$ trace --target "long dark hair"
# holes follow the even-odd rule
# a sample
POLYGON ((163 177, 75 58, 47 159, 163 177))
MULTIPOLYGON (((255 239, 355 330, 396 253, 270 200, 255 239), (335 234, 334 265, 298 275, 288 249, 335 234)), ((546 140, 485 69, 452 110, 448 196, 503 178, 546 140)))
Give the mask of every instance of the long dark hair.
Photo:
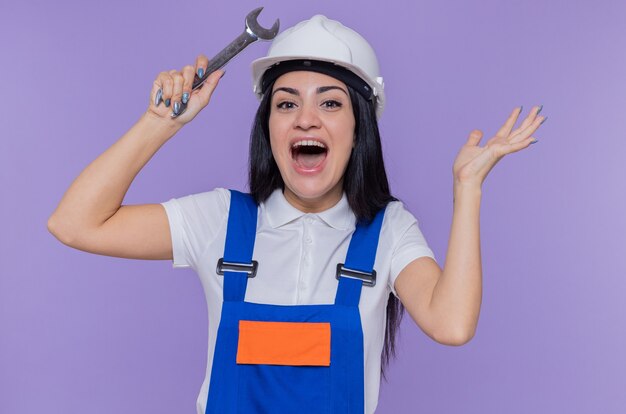
MULTIPOLYGON (((373 101, 369 101, 347 84, 355 120, 355 145, 350 156, 343 179, 343 188, 350 206, 358 221, 370 221, 381 208, 385 207, 388 203, 397 199, 391 195, 384 165, 380 136, 373 101)), ((284 183, 277 165, 272 154, 269 137, 269 117, 271 109, 271 94, 273 82, 267 88, 256 114, 251 131, 249 162, 249 184, 250 192, 258 204, 268 199, 274 190, 278 188, 284 189, 284 183)), ((381 373, 386 381, 385 370, 391 358, 395 356, 395 340, 405 308, 394 295, 390 292, 387 305, 387 322, 382 356, 381 373)))

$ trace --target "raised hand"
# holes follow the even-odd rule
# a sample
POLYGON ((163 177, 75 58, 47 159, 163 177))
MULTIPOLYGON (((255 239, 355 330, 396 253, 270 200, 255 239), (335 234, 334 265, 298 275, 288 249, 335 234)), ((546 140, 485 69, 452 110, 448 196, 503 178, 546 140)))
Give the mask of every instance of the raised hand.
POLYGON ((460 150, 453 164, 453 174, 455 183, 474 184, 481 186, 487 175, 499 160, 509 153, 516 152, 528 147, 535 140, 532 136, 547 118, 537 114, 541 111, 542 106, 537 106, 532 108, 529 114, 519 127, 512 130, 523 108, 515 108, 507 120, 494 137, 488 140, 485 146, 479 147, 478 145, 483 135, 481 130, 473 130, 467 141, 460 150))
POLYGON ((199 55, 194 66, 190 65, 185 66, 181 71, 171 70, 167 72, 161 72, 154 81, 150 96, 150 103, 147 111, 148 115, 179 124, 185 124, 191 121, 209 102, 213 92, 224 72, 220 69, 210 75, 200 88, 192 91, 195 73, 201 75, 208 65, 208 59, 203 55, 199 55), (180 105, 183 101, 187 103, 187 110, 181 115, 173 119, 172 114, 180 110, 180 105))

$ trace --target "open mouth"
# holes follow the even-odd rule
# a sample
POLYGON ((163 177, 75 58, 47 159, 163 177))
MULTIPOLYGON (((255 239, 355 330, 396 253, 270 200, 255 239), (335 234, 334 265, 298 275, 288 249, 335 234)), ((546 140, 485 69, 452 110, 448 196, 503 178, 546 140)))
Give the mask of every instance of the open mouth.
POLYGON ((320 166, 327 156, 328 149, 322 142, 311 140, 302 140, 293 144, 291 148, 291 155, 297 166, 306 170, 312 170, 320 166))

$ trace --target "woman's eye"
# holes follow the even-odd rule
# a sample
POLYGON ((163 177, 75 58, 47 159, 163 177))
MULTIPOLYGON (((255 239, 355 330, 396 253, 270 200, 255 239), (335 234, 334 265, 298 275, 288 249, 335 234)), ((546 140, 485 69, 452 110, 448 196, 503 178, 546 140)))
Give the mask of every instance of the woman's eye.
POLYGON ((334 100, 330 100, 323 102, 322 106, 323 105, 326 108, 338 108, 342 106, 342 103, 338 101, 334 100))
POLYGON ((284 101, 277 104, 276 107, 280 109, 291 109, 296 105, 292 102, 286 101, 284 101))

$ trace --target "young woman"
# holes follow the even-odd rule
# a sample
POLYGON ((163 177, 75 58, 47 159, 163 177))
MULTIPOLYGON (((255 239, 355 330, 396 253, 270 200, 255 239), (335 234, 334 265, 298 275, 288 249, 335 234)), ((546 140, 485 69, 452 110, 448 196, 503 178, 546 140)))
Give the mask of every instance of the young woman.
POLYGON ((201 77, 208 62, 205 56, 180 71, 161 72, 154 83, 147 112, 121 139, 89 165, 73 183, 49 221, 49 230, 65 244, 94 253, 128 258, 173 260, 173 267, 192 267, 201 279, 207 299, 209 318, 208 365, 197 403, 198 412, 372 413, 377 405, 381 371, 394 352, 394 339, 404 307, 422 330, 439 343, 458 346, 472 339, 477 325, 482 294, 479 234, 479 211, 482 183, 493 166, 506 154, 526 148, 544 118, 538 115, 541 107, 534 107, 519 128, 513 129, 522 108, 516 108, 500 130, 483 148, 478 146, 483 133, 474 130, 454 161, 454 214, 444 270, 439 267, 412 214, 390 194, 382 156, 377 120, 384 108, 385 97, 375 52, 358 33, 319 14, 279 34, 266 57, 252 63, 254 90, 261 100, 251 134, 249 194, 219 188, 158 204, 120 205, 132 180, 157 150, 206 106, 223 72, 214 72, 199 90, 190 91, 196 71, 201 77), (176 118, 181 101, 187 103, 187 110, 176 118))

